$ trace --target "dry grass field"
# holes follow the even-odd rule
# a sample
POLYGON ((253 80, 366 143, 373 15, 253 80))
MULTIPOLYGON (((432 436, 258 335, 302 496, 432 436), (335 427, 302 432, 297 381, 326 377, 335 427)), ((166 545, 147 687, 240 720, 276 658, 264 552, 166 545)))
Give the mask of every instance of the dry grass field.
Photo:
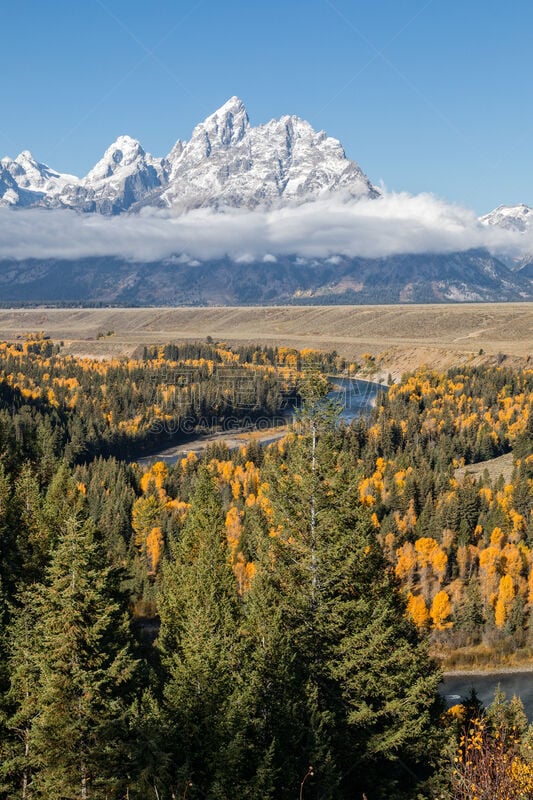
POLYGON ((395 376, 424 363, 440 368, 461 363, 500 360, 504 354, 509 361, 520 363, 533 356, 533 304, 492 304, 452 305, 261 307, 57 309, 38 308, 0 311, 0 339, 15 339, 25 332, 43 331, 54 339, 64 341, 67 352, 103 357, 122 354, 131 355, 140 345, 170 341, 203 340, 209 335, 215 340, 236 343, 250 342, 336 350, 347 358, 356 359, 364 352, 384 355, 381 366, 395 376))
POLYGON ((474 480, 478 480, 483 474, 486 469, 492 481, 496 480, 502 474, 506 482, 510 482, 514 467, 513 453, 508 453, 496 458, 459 468, 455 470, 455 478, 460 480, 466 475, 470 475, 474 480))

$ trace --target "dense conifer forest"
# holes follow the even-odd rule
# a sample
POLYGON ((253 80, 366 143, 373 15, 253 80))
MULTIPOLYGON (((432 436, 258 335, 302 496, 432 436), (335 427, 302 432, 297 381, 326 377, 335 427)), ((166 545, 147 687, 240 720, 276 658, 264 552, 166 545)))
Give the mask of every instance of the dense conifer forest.
POLYGON ((0 792, 7 800, 217 799, 398 800, 526 800, 533 797, 533 737, 519 700, 498 696, 484 711, 474 695, 447 711, 439 697, 440 659, 463 660, 482 653, 491 658, 533 657, 533 370, 463 366, 443 374, 421 369, 379 395, 371 416, 340 424, 338 407, 326 400, 328 374, 357 369, 336 355, 285 348, 233 348, 215 342, 145 348, 138 358, 100 361, 63 355, 60 346, 37 334, 0 347, 0 792), (223 444, 212 445, 200 459, 191 453, 170 466, 158 461, 143 469, 133 459, 173 441, 206 420, 220 424, 272 418, 298 399, 297 420, 286 437, 264 448, 254 440, 231 451, 223 444), (512 477, 469 476, 463 467, 511 453, 512 477))

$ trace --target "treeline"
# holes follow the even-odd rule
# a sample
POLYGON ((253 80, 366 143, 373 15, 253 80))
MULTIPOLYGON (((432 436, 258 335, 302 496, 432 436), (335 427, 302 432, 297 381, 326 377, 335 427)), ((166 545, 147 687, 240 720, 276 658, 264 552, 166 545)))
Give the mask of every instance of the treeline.
MULTIPOLYGON (((199 460, 191 453, 170 467, 158 462, 146 470, 109 458, 71 459, 67 392, 57 405, 44 393, 15 404, 10 394, 30 389, 35 362, 46 361, 48 373, 66 382, 79 367, 76 358, 57 366, 54 353, 19 353, 17 377, 8 381, 0 422, 3 470, 0 475, 0 689, 1 790, 7 798, 293 798, 467 798, 462 789, 498 768, 512 797, 529 797, 533 787, 533 767, 527 746, 531 735, 515 704, 500 703, 498 722, 485 723, 480 708, 466 705, 445 715, 436 692, 440 675, 428 654, 430 645, 450 648, 481 640, 522 647, 529 637, 533 466, 533 371, 466 369, 442 374, 422 370, 381 396, 371 418, 340 426, 335 409, 319 400, 328 386, 317 372, 296 379, 306 402, 298 424, 285 439, 264 449, 254 442, 230 452, 222 445, 214 446, 199 460), (456 477, 464 462, 513 451, 516 459, 512 482, 456 477), (459 758, 479 744, 486 758, 475 776, 459 758), (518 720, 520 730, 510 738, 501 735, 518 720)), ((202 360, 200 353, 168 351, 167 355, 147 352, 144 366, 202 360)), ((140 362, 122 362, 118 376, 138 375, 140 362)), ((245 357, 217 345, 228 360, 245 357)), ((89 375, 101 376, 98 364, 90 365, 89 375)))
POLYGON ((216 343, 209 335, 205 342, 193 342, 181 344, 168 343, 164 345, 143 346, 143 359, 149 361, 159 359, 170 361, 180 361, 204 359, 218 364, 229 363, 234 365, 245 364, 263 365, 280 368, 284 367, 299 371, 313 369, 327 373, 339 373, 345 370, 354 369, 354 365, 338 355, 336 351, 326 352, 310 348, 300 350, 283 346, 237 345, 229 347, 226 343, 216 343))

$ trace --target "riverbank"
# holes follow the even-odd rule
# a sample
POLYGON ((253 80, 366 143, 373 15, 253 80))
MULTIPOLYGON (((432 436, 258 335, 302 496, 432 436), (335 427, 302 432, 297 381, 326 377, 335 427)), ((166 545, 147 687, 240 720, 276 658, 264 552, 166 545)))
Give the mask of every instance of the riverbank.
POLYGON ((442 672, 444 678, 476 676, 505 675, 510 675, 528 673, 533 673, 533 663, 530 662, 519 665, 507 667, 495 665, 489 665, 485 668, 480 668, 453 670, 442 672))
POLYGON ((235 449, 252 441, 265 445, 280 440, 288 433, 288 424, 261 429, 253 428, 239 428, 228 431, 218 431, 210 433, 200 434, 187 442, 178 444, 159 451, 153 454, 136 459, 135 462, 144 467, 158 461, 162 461, 168 464, 174 463, 181 458, 192 452, 196 455, 200 455, 209 447, 216 444, 223 444, 230 450, 235 449))
POLYGON ((479 675, 496 673, 509 674, 533 671, 533 649, 529 647, 524 647, 511 652, 502 652, 498 650, 498 646, 490 647, 480 644, 475 646, 465 647, 447 652, 434 646, 431 652, 432 657, 439 663, 444 675, 456 676, 467 675, 479 675))

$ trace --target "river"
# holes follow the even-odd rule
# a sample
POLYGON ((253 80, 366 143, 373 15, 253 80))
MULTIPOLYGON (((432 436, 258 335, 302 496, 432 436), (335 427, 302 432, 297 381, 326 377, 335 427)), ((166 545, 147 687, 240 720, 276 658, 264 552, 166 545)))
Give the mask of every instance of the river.
MULTIPOLYGON (((224 430, 207 429, 195 435, 188 436, 186 441, 160 450, 155 453, 135 460, 142 466, 147 466, 156 461, 163 461, 169 465, 174 463, 189 452, 199 454, 209 446, 216 443, 225 443, 230 450, 245 444, 252 438, 264 444, 269 444, 284 436, 287 432, 287 427, 294 415, 294 409, 289 409, 284 414, 284 418, 269 419, 261 418, 255 427, 251 426, 245 429, 239 428, 236 419, 231 428, 224 430)), ((341 419, 348 424, 357 417, 369 413, 374 406, 378 392, 388 389, 381 384, 354 378, 331 376, 327 376, 333 388, 327 398, 339 402, 342 407, 341 419)))
POLYGON ((334 388, 328 395, 328 399, 335 400, 341 404, 342 408, 341 418, 347 423, 349 423, 358 416, 368 414, 375 405, 377 395, 381 391, 387 391, 388 387, 382 384, 359 379, 335 376, 328 376, 329 381, 334 388))
POLYGON ((448 707, 456 704, 469 694, 472 688, 476 690, 478 697, 486 708, 492 702, 498 683, 509 700, 516 694, 522 700, 526 714, 530 723, 533 723, 533 671, 515 671, 517 672, 454 674, 447 675, 441 685, 440 690, 446 701, 448 707))

